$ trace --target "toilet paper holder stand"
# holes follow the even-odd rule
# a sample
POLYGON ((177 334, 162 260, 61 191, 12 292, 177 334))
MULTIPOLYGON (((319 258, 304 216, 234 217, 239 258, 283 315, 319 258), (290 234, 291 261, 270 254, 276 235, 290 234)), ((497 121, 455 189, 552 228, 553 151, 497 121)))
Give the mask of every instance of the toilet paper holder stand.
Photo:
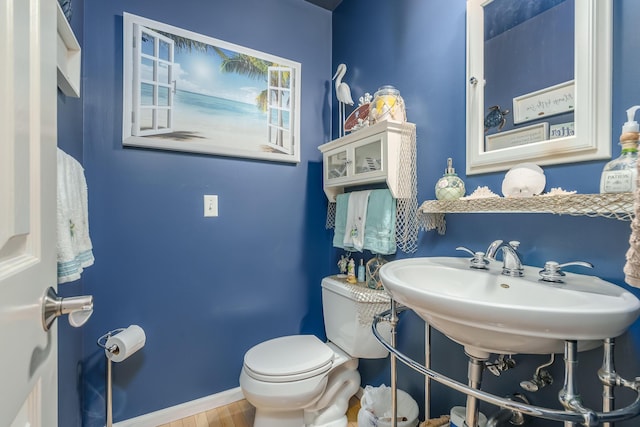
POLYGON ((117 328, 106 333, 100 337, 97 341, 97 345, 107 351, 113 354, 117 352, 118 350, 117 346, 115 344, 108 348, 106 344, 110 337, 125 330, 127 328, 117 328))
MULTIPOLYGON (((106 427, 112 427, 113 423, 112 400, 112 362, 111 358, 107 357, 107 367, 106 378, 107 382, 106 393, 106 427)), ((115 344, 108 348, 106 344, 110 337, 125 330, 127 328, 117 328, 102 335, 97 341, 97 345, 112 354, 116 354, 119 349, 115 344)))

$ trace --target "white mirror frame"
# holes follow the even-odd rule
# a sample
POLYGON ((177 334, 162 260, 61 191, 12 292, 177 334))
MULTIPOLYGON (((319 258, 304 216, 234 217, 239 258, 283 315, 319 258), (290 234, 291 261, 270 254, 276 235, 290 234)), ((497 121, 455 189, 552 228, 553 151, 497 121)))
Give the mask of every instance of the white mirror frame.
POLYGON ((484 21, 483 6, 494 0, 467 0, 467 150, 466 174, 471 175, 506 170, 521 162, 531 162, 541 165, 569 163, 611 158, 611 97, 612 75, 612 0, 575 0, 575 102, 574 122, 575 136, 560 138, 485 152, 484 113, 484 21))

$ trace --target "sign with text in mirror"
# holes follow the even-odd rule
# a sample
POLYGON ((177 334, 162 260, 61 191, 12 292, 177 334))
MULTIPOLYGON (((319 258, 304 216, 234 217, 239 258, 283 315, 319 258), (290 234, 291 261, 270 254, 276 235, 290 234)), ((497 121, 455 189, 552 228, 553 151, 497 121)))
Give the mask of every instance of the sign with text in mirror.
POLYGON ((567 82, 517 97, 513 99, 514 123, 517 124, 535 120, 542 119, 546 117, 573 111, 575 107, 575 96, 574 81, 572 80, 567 82))
POLYGON ((525 145, 547 140, 549 135, 549 124, 545 122, 508 131, 494 134, 486 136, 486 151, 490 151, 525 145))

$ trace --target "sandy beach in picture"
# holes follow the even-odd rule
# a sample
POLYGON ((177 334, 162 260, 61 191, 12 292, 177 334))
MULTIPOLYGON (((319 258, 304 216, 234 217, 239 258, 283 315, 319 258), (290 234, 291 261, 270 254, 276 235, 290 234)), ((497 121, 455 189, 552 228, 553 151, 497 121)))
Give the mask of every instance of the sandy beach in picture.
POLYGON ((235 148, 243 150, 261 150, 267 141, 267 115, 259 110, 255 104, 249 104, 236 101, 177 90, 175 97, 173 124, 173 132, 168 134, 154 135, 153 138, 171 139, 177 141, 184 141, 188 140, 215 145, 233 146, 235 148))

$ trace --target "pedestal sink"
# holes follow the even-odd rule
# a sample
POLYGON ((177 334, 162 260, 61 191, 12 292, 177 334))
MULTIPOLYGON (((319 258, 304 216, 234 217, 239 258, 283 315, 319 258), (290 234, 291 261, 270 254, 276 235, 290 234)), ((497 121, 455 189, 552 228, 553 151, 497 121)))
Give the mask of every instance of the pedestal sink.
POLYGON ((616 337, 624 333, 640 314, 640 302, 634 295, 623 288, 593 276, 567 273, 562 284, 539 281, 539 268, 524 266, 524 277, 509 277, 501 274, 503 263, 492 261, 486 270, 476 270, 469 268, 469 258, 449 257, 425 257, 398 260, 387 263, 380 269, 380 276, 385 288, 396 301, 409 307, 432 326, 453 340, 463 345, 468 354, 478 358, 488 357, 488 353, 507 354, 525 353, 544 354, 563 352, 565 339, 578 341, 578 352, 598 347, 603 339, 616 337))

